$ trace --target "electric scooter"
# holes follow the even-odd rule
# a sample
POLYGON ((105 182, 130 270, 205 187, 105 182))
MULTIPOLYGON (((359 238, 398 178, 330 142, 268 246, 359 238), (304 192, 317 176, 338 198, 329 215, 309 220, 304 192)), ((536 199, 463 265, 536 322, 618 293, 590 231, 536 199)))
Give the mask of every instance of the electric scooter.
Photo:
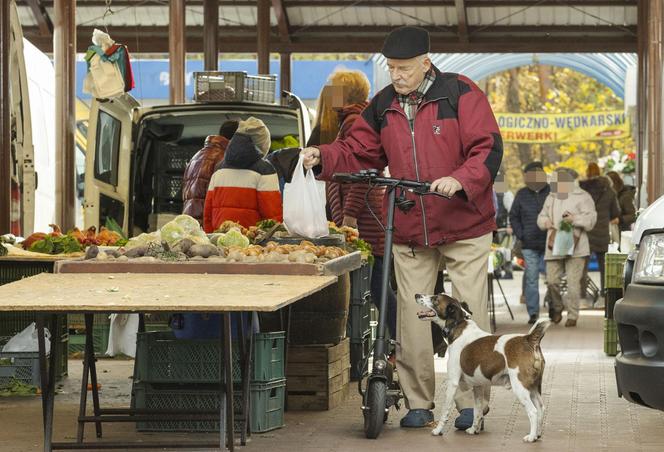
MULTIPOLYGON (((386 337, 387 309, 387 292, 391 275, 391 264, 395 206, 405 214, 415 206, 415 200, 406 198, 407 191, 420 196, 431 195, 449 198, 439 193, 429 191, 431 183, 418 181, 381 177, 379 171, 372 169, 353 173, 337 173, 332 178, 338 183, 362 183, 370 185, 364 199, 370 211, 385 231, 385 252, 383 261, 382 290, 378 306, 379 314, 376 339, 373 345, 373 367, 366 380, 366 389, 362 389, 363 379, 359 381, 359 390, 363 400, 362 406, 365 436, 371 440, 378 437, 388 417, 390 407, 400 408, 400 401, 403 397, 401 389, 394 377, 394 366, 388 359, 389 345, 397 346, 398 344, 392 337, 389 341, 386 337), (377 187, 386 187, 388 202, 386 225, 382 225, 380 220, 369 207, 368 198, 370 191, 377 187)), ((368 367, 368 356, 363 368, 365 374, 368 367)))

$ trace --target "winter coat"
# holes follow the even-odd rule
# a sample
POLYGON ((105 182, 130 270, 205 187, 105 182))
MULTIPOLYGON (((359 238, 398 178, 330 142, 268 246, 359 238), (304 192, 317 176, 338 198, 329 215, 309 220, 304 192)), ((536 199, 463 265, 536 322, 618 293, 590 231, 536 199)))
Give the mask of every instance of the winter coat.
MULTIPOLYGON (((568 211, 574 216, 573 223, 575 236, 578 237, 574 249, 573 257, 584 257, 589 256, 590 250, 587 231, 592 230, 596 222, 597 215, 592 197, 585 191, 579 187, 575 187, 575 190, 565 199, 558 199, 554 193, 549 194, 539 215, 537 221, 539 228, 543 230, 547 230, 547 222, 551 222, 552 228, 547 231, 547 243, 553 230, 558 230, 564 213, 568 211)), ((552 251, 547 245, 545 255, 545 260, 561 259, 564 257, 552 255, 552 251)))
POLYGON ((527 187, 521 188, 517 193, 510 210, 509 217, 511 226, 517 239, 521 241, 523 249, 528 249, 540 251, 544 251, 546 247, 546 231, 542 231, 538 226, 537 221, 538 217, 551 190, 548 184, 538 191, 535 191, 527 187))
POLYGON ((617 195, 621 214, 620 217, 619 227, 621 231, 625 231, 630 230, 631 225, 636 221, 636 209, 634 203, 635 191, 636 191, 635 187, 626 185, 617 195))
POLYGON ((229 220, 239 223, 245 227, 253 226, 262 219, 273 219, 280 222, 283 220, 282 203, 277 173, 270 163, 264 159, 262 154, 254 145, 250 137, 244 134, 236 133, 228 145, 221 168, 213 174, 205 200, 204 219, 204 230, 209 233, 214 231, 225 221, 229 220))
MULTIPOLYGON (((384 256, 384 231, 368 209, 365 197, 369 187, 364 184, 341 184, 329 181, 326 186, 327 200, 333 221, 340 226, 345 216, 356 218, 360 238, 371 244, 373 253, 378 256, 384 256)), ((354 121, 359 118, 362 111, 368 103, 364 103, 347 106, 339 111, 341 126, 338 137, 340 139, 345 139, 354 121)), ((376 216, 384 222, 382 205, 385 192, 384 188, 378 187, 369 192, 369 206, 376 216)))
POLYGON ((486 96, 470 79, 458 74, 442 73, 434 67, 435 81, 425 94, 412 123, 408 119, 397 98, 395 88, 390 85, 379 92, 353 124, 346 138, 320 147, 321 165, 316 168, 321 179, 330 181, 335 172, 354 172, 364 169, 381 169, 388 166, 392 177, 431 182, 445 176, 451 176, 460 182, 464 192, 448 200, 433 196, 418 196, 408 191, 405 197, 415 200, 415 205, 407 214, 398 210, 395 214, 394 242, 398 244, 433 247, 466 239, 477 238, 496 229, 492 199, 492 184, 501 162, 503 150, 499 129, 486 96), (458 103, 450 102, 450 97, 458 99, 458 103))
POLYGON ((183 213, 196 218, 202 225, 205 200, 211 178, 215 170, 215 165, 223 160, 225 150, 228 144, 229 140, 225 137, 217 135, 211 135, 206 138, 204 147, 196 153, 187 165, 183 178, 183 213))
POLYGON ((590 194, 595 204, 595 208, 597 213, 597 220, 594 228, 588 232, 589 243, 591 252, 602 253, 606 253, 610 239, 610 230, 609 228, 610 220, 620 216, 620 211, 615 193, 608 178, 601 176, 579 182, 580 187, 590 194))

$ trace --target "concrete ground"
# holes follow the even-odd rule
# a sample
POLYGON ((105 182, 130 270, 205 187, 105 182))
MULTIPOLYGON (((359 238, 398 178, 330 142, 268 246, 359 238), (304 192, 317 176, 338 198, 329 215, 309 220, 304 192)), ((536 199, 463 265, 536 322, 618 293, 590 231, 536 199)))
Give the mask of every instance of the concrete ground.
MULTIPOLYGON (((524 444, 521 439, 528 431, 527 417, 522 407, 511 392, 502 388, 493 388, 491 410, 486 419, 486 430, 478 436, 471 436, 448 427, 443 437, 432 437, 429 429, 407 430, 399 428, 399 420, 406 411, 392 411, 381 435, 377 440, 364 439, 360 397, 353 384, 350 397, 343 406, 329 412, 286 412, 286 428, 263 434, 254 434, 247 446, 237 448, 247 452, 269 450, 275 452, 314 451, 397 451, 410 450, 425 451, 446 448, 462 448, 467 452, 480 450, 539 451, 581 450, 590 451, 664 451, 664 413, 631 404, 617 397, 612 359, 603 354, 603 310, 585 309, 582 314, 577 328, 564 328, 562 324, 552 326, 543 341, 542 346, 546 361, 543 395, 546 411, 543 439, 535 444, 524 444)), ((42 448, 41 403, 38 397, 0 399, 0 452, 31 452, 42 448)), ((56 398, 55 439, 69 441, 75 439, 81 366, 80 361, 71 360, 69 364, 70 375, 63 383, 56 398)), ((133 360, 99 360, 102 406, 109 407, 128 406, 133 360)), ((498 333, 527 332, 525 305, 519 305, 521 273, 517 272, 515 281, 501 281, 517 320, 511 321, 499 294, 498 299, 498 333)), ((213 434, 173 434, 137 433, 133 424, 104 424, 104 440, 154 441, 216 439, 213 434)), ((438 388, 436 396, 437 416, 445 383, 444 360, 436 359, 438 388)), ((88 424, 86 439, 93 440, 95 431, 88 424)))

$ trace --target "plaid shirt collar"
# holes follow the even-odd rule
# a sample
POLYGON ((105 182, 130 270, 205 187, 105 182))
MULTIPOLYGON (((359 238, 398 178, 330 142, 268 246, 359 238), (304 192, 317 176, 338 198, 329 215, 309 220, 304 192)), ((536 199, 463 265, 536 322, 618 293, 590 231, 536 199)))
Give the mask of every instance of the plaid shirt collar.
POLYGON ((425 75, 423 80, 416 90, 406 95, 396 94, 400 105, 406 114, 409 120, 413 120, 415 116, 417 109, 429 88, 433 85, 436 76, 432 67, 425 75))

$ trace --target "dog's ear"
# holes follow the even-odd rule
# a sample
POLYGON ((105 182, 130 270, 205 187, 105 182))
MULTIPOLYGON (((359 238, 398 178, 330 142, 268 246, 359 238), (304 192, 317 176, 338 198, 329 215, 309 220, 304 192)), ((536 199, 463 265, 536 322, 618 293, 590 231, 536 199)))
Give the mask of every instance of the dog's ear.
POLYGON ((470 310, 469 306, 466 302, 462 302, 460 303, 462 307, 465 311, 466 311, 471 315, 473 315, 472 311, 470 310))
POLYGON ((453 303, 449 303, 446 308, 445 313, 446 320, 455 317, 456 313, 458 310, 457 304, 453 303))

